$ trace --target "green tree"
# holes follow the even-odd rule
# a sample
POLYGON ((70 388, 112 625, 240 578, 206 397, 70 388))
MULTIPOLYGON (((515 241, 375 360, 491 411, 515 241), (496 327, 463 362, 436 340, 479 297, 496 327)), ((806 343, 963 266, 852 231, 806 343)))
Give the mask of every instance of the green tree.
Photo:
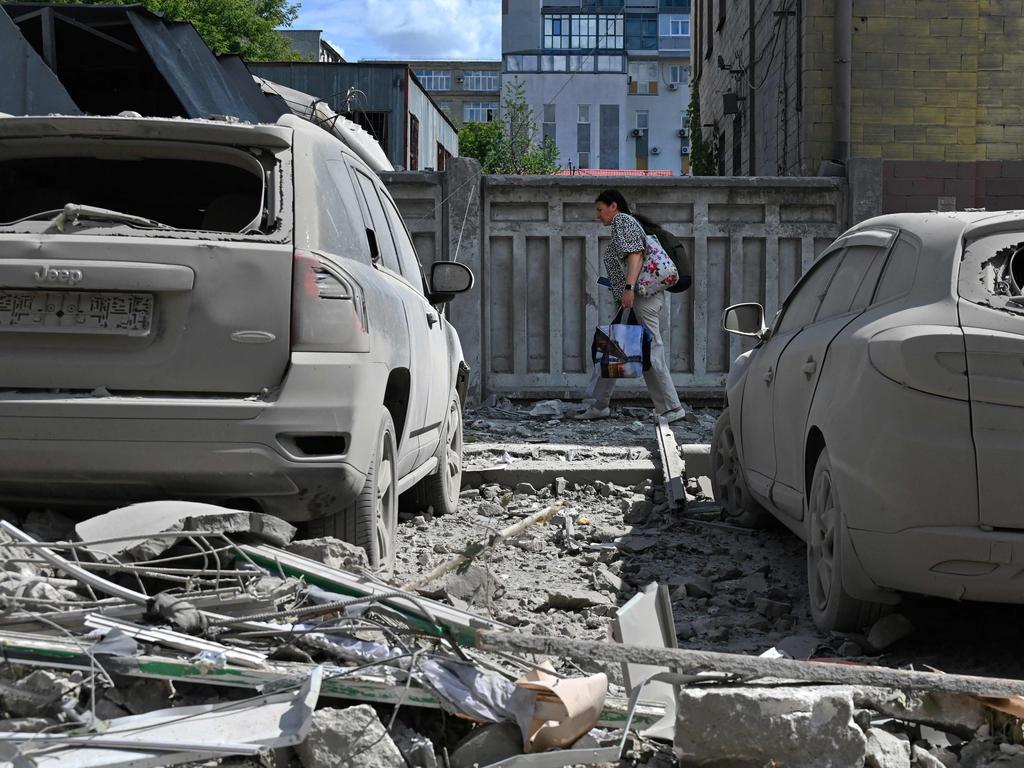
POLYGON ((558 151, 553 141, 545 136, 539 144, 536 140, 537 126, 533 110, 527 103, 524 84, 517 79, 506 85, 501 105, 501 122, 503 134, 496 151, 493 173, 523 175, 554 174, 558 169, 558 151))
POLYGON ((502 124, 498 121, 488 122, 473 121, 463 125, 459 131, 459 156, 476 158, 480 163, 485 173, 492 173, 491 168, 495 165, 498 151, 503 138, 502 124))
POLYGON ((292 49, 290 41, 276 31, 277 27, 289 26, 296 19, 300 6, 287 0, 63 0, 75 4, 117 4, 124 5, 141 3, 148 11, 163 14, 171 20, 191 22, 199 34, 216 54, 238 54, 250 61, 298 60, 302 57, 292 49))
POLYGON ((687 112, 688 129, 690 141, 690 154, 691 174, 695 176, 710 176, 717 175, 718 165, 717 133, 713 143, 708 143, 704 138, 700 107, 699 79, 692 79, 690 100, 687 112))

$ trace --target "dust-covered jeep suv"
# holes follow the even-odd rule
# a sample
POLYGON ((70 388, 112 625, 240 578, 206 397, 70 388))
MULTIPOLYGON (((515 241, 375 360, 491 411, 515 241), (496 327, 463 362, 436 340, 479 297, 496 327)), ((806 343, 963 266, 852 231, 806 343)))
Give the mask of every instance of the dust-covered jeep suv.
POLYGON ((306 526, 310 533, 338 535, 365 547, 375 565, 392 559, 398 495, 412 490, 439 510, 455 507, 461 483, 462 411, 466 369, 457 335, 441 312, 444 303, 472 286, 472 273, 459 263, 436 263, 425 282, 411 240, 388 190, 354 151, 325 131, 290 114, 273 126, 123 117, 0 117, 0 503, 108 506, 149 499, 182 498, 255 506, 306 526))

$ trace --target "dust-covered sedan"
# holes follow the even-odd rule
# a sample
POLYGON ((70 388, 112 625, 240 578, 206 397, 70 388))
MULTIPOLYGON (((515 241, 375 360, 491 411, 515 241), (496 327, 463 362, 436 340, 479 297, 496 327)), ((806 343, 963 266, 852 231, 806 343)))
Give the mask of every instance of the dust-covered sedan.
POLYGON ((894 214, 862 222, 833 243, 795 286, 769 328, 757 303, 727 308, 723 326, 729 332, 758 338, 757 346, 734 361, 727 383, 728 406, 717 425, 712 448, 715 488, 727 514, 740 524, 756 525, 768 511, 805 540, 811 612, 821 629, 855 629, 868 623, 907 592, 970 600, 1024 602, 1024 496, 1019 489, 1024 460, 1024 212, 894 214))

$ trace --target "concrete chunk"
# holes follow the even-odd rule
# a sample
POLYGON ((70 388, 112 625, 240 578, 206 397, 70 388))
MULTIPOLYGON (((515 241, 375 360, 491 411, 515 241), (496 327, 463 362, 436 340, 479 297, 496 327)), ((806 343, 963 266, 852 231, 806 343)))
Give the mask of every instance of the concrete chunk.
POLYGON ((789 768, 846 768, 863 765, 866 752, 864 734, 853 721, 854 708, 851 689, 844 687, 774 688, 682 689, 678 699, 675 747, 684 764, 701 766, 728 765, 738 768, 758 768, 770 764, 783 765, 789 768))
POLYGON ((285 547, 288 552, 320 562, 329 567, 348 571, 368 568, 368 563, 364 549, 333 537, 322 537, 296 541, 285 547))
POLYGON ((866 735, 866 753, 865 768, 909 768, 911 760, 911 746, 908 739, 877 728, 870 728, 866 735))
POLYGON ((305 741, 296 747, 303 768, 336 768, 341 765, 350 768, 407 768, 402 755, 378 718, 373 708, 367 704, 341 709, 328 708, 317 710, 313 715, 311 728, 305 741))

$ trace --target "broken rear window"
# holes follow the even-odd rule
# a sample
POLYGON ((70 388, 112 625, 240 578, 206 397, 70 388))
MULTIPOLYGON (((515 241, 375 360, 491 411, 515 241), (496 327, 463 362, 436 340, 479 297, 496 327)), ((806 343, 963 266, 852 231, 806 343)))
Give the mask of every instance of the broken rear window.
POLYGON ((77 151, 70 141, 41 156, 22 147, 0 147, 0 190, 17 190, 17 194, 0 194, 0 222, 9 223, 34 216, 45 225, 47 211, 59 211, 70 203, 150 219, 175 229, 247 234, 270 234, 278 224, 273 205, 276 161, 270 153, 215 146, 176 147, 165 145, 134 146, 130 141, 123 144, 105 142, 101 148, 91 142, 77 151))
POLYGON ((967 244, 961 264, 959 279, 959 293, 965 299, 974 303, 1001 309, 1024 313, 1024 232, 1008 232, 980 238, 967 244))

